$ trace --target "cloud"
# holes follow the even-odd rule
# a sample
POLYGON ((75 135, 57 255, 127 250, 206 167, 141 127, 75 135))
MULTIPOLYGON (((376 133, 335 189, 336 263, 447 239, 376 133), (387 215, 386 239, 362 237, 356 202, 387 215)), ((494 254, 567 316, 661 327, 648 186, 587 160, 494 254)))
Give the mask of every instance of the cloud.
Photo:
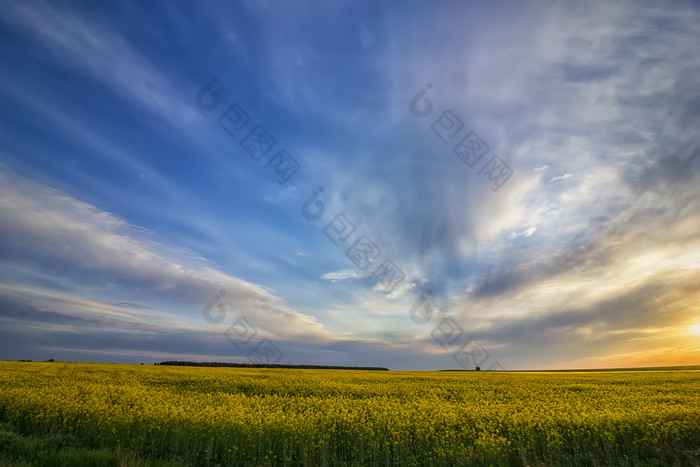
POLYGON ((207 266, 199 259, 187 252, 178 250, 148 239, 144 232, 111 214, 56 190, 15 176, 0 173, 0 215, 4 221, 0 227, 0 242, 3 257, 16 262, 30 262, 44 271, 52 271, 56 274, 68 274, 75 280, 98 284, 111 283, 123 288, 139 290, 201 310, 204 304, 220 289, 226 290, 226 301, 234 312, 244 314, 260 328, 274 336, 301 336, 324 338, 330 337, 314 319, 294 311, 263 287, 229 275, 207 266))
POLYGON ((526 229, 525 229, 517 233, 511 233, 508 238, 510 239, 514 239, 522 236, 523 237, 529 237, 536 232, 537 228, 535 227, 531 227, 526 229))
POLYGON ((360 273, 354 270, 345 270, 341 271, 324 273, 321 277, 321 279, 330 281, 335 282, 343 280, 352 279, 358 279, 362 277, 360 273))
MULTIPOLYGON (((462 17, 477 17, 468 7, 435 7, 419 19, 421 29, 440 28, 441 35, 406 35, 418 22, 408 10, 386 20, 388 41, 372 45, 381 49, 390 119, 369 121, 358 134, 371 135, 371 145, 353 144, 323 152, 323 158, 344 166, 340 172, 330 162, 325 185, 330 205, 337 206, 415 281, 411 290, 431 287, 467 329, 480 329, 489 345, 506 345, 514 359, 522 349, 508 344, 509 337, 543 359, 548 355, 535 349, 539 330, 546 336, 568 319, 580 352, 597 352, 584 330, 602 325, 600 339, 608 339, 607 352, 626 342, 612 326, 606 326, 603 310, 630 326, 630 335, 647 332, 636 329, 631 310, 644 304, 632 299, 636 294, 649 300, 647 312, 671 319, 656 306, 663 296, 679 307, 683 297, 653 286, 661 270, 671 279, 666 287, 681 288, 693 280, 692 266, 698 246, 689 229, 697 214, 694 152, 680 149, 696 133, 694 117, 697 62, 686 39, 697 36, 697 12, 680 5, 666 9, 650 5, 638 9, 629 3, 612 5, 600 2, 584 8, 568 5, 502 12, 482 19, 488 30, 462 28, 462 17), (514 177, 495 194, 432 133, 431 124, 446 109, 453 109, 469 130, 476 131, 515 171, 514 177), (408 102, 428 81, 433 84, 429 94, 435 109, 430 117, 419 121, 408 112, 408 102), (652 191, 642 200, 637 194, 668 179, 682 181, 662 198, 652 191), (517 332, 497 334, 498 328, 522 330, 537 313, 528 344, 517 338, 517 332), (663 146, 682 150, 672 159, 663 159, 663 146), (680 113, 674 95, 689 102, 680 113), (675 139, 684 129, 689 135, 675 139)), ((356 308, 367 309, 365 295, 355 301, 356 308)), ((579 358, 572 346, 570 358, 579 358)), ((371 306, 383 309, 378 300, 371 306)))
POLYGON ((568 173, 564 174, 563 175, 554 177, 549 180, 551 182, 560 180, 564 180, 572 177, 572 174, 568 173))
MULTIPOLYGON (((118 305, 73 295, 13 284, 0 286, 0 351, 4 358, 44 360, 50 358, 65 361, 115 361, 133 363, 172 360, 249 362, 249 355, 260 341, 260 335, 254 335, 250 342, 237 341, 237 346, 225 337, 223 330, 203 326, 189 325, 179 320, 167 319, 169 313, 137 310, 129 314, 120 314, 118 305)), ((431 368, 437 365, 449 366, 449 360, 438 354, 426 355, 422 347, 411 341, 394 344, 374 339, 339 338, 331 339, 311 339, 305 338, 277 338, 272 343, 280 353, 279 363, 343 365, 373 365, 400 369, 431 368)))
POLYGON ((178 94, 167 78, 133 48, 124 38, 113 31, 105 24, 95 25, 95 21, 88 22, 65 6, 59 7, 54 3, 35 2, 6 3, 2 9, 6 19, 18 25, 44 43, 60 57, 65 63, 69 63, 81 70, 86 70, 96 78, 104 82, 116 92, 132 100, 136 105, 156 114, 164 120, 184 129, 201 118, 192 106, 183 102, 177 98, 178 94))

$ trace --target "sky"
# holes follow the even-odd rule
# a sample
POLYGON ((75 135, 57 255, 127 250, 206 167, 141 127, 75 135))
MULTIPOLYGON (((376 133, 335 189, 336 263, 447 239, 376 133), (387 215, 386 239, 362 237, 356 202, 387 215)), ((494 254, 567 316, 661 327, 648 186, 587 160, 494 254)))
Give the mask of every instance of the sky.
POLYGON ((700 364, 700 6, 690 1, 553 2, 361 1, 49 2, 10 0, 0 4, 0 359, 18 359, 133 363, 178 360, 389 367, 393 370, 598 368, 700 364))

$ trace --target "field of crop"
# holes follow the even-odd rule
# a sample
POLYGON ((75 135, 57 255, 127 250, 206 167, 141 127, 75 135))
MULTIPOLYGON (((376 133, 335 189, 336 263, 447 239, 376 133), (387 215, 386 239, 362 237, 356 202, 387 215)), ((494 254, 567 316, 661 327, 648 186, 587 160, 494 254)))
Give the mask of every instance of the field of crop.
POLYGON ((383 372, 327 370, 212 368, 84 364, 0 362, 0 464, 49 465, 243 465, 376 465, 380 464, 475 465, 700 465, 700 371, 553 373, 431 372, 383 372))

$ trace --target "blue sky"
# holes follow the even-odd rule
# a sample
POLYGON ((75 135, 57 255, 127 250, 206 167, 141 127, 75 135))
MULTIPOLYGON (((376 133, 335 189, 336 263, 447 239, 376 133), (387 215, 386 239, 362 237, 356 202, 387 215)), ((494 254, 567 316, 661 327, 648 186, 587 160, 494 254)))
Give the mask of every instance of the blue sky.
POLYGON ((700 363, 700 244, 699 237, 700 9, 691 2, 587 2, 488 2, 60 2, 12 1, 0 4, 0 358, 130 362, 151 362, 169 359, 383 366, 393 369, 613 367, 700 363))

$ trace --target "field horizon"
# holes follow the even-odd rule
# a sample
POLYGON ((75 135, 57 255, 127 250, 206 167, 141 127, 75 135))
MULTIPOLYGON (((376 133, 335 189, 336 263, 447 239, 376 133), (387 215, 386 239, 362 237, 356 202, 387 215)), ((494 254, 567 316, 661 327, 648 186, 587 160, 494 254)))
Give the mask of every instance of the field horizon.
POLYGON ((235 368, 264 368, 317 369, 382 371, 399 372, 469 372, 473 371, 488 372, 603 372, 626 371, 689 371, 700 370, 700 364, 661 366, 625 367, 593 368, 559 369, 513 369, 509 370, 503 369, 496 370, 482 369, 478 370, 470 369, 453 369, 449 368, 432 370, 394 370, 390 368, 377 367, 331 365, 307 364, 268 364, 225 362, 202 362, 180 361, 174 364, 168 362, 138 363, 129 363, 98 361, 64 361, 52 359, 48 360, 10 360, 0 359, 0 362, 41 363, 99 364, 122 365, 142 365, 185 366, 235 368))

